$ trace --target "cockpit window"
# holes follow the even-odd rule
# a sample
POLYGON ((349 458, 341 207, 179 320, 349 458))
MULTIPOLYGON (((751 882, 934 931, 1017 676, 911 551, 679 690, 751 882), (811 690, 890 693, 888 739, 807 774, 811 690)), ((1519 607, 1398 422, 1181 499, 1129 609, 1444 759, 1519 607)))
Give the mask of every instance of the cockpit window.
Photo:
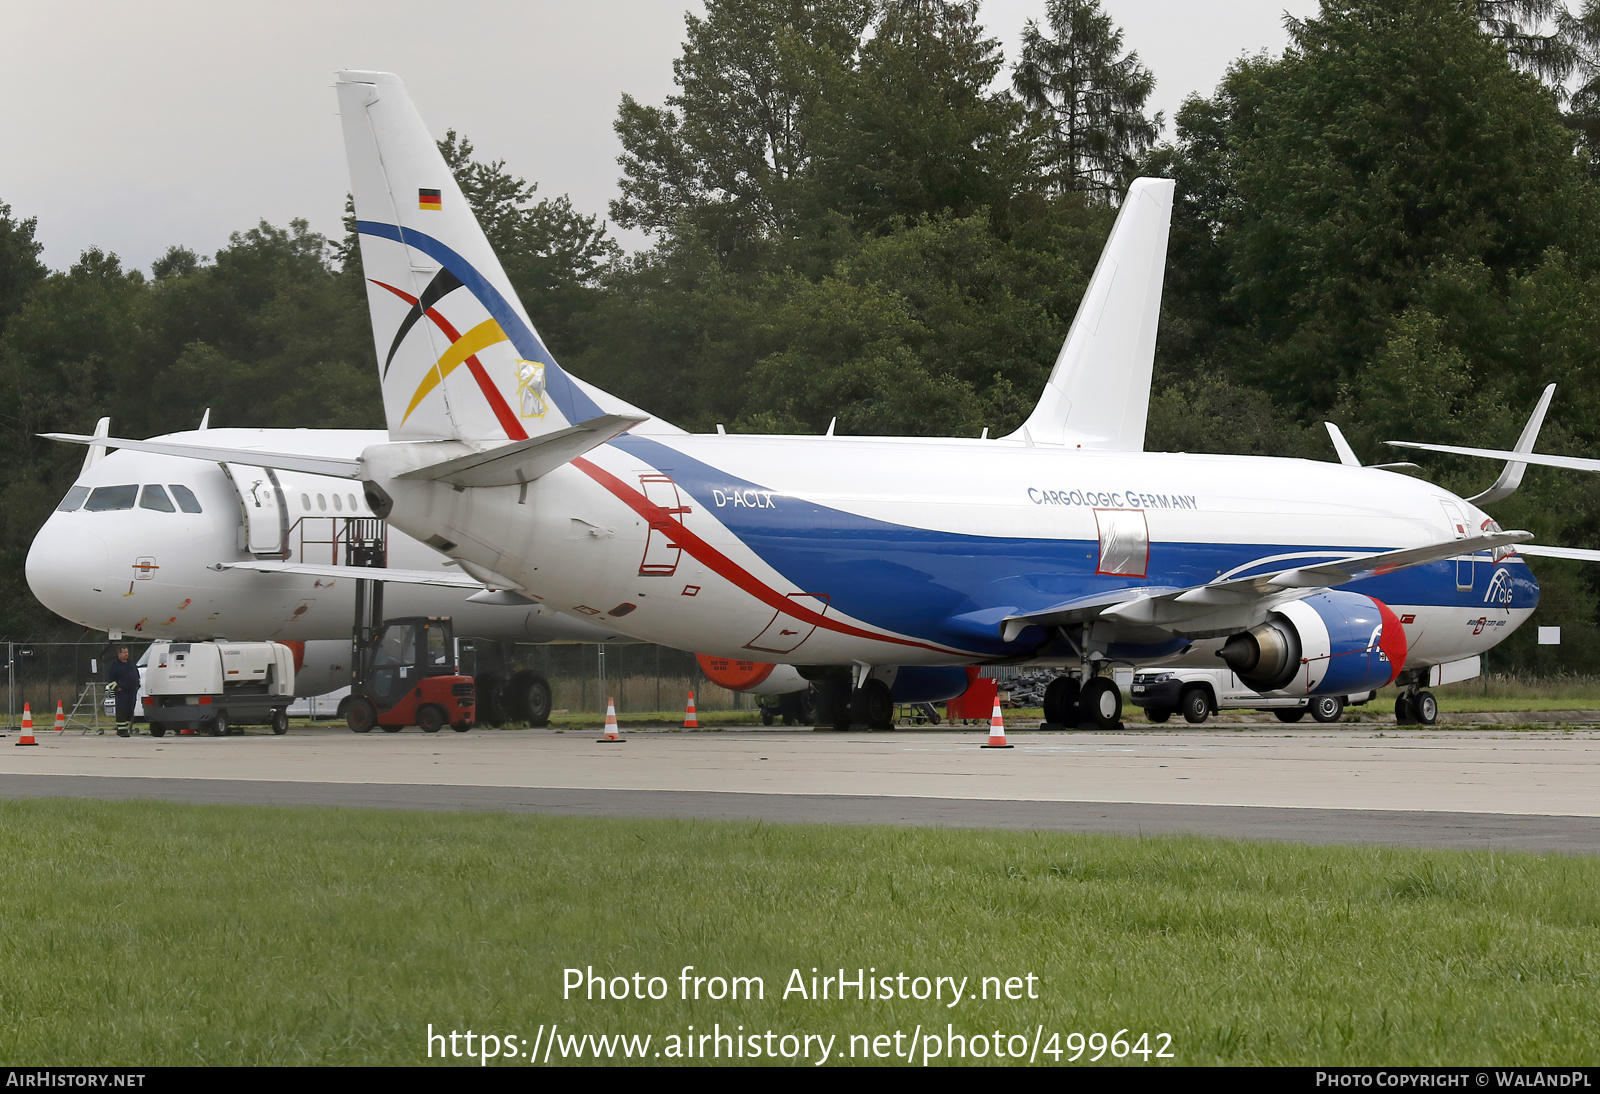
POLYGON ((105 511, 128 510, 133 508, 140 488, 136 484, 99 487, 92 490, 85 506, 86 511, 105 511))
POLYGON ((56 508, 58 512, 69 512, 77 510, 83 503, 90 493, 90 487, 79 485, 73 485, 56 508))
POLYGON ((164 512, 174 512, 175 508, 164 489, 159 485, 148 484, 144 486, 140 502, 140 508, 164 512))
POLYGON ((198 514, 202 512, 201 505, 195 495, 187 486, 173 483, 170 487, 172 494, 182 512, 198 514))

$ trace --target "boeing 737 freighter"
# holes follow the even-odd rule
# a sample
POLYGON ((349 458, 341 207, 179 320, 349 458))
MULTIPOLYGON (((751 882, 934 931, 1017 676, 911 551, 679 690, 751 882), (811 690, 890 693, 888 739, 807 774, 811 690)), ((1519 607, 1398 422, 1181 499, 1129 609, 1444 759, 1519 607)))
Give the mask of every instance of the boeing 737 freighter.
MULTIPOLYGON (((62 439, 359 482, 366 507, 488 585, 646 640, 722 657, 787 664, 820 686, 835 725, 884 723, 892 702, 941 699, 966 687, 966 665, 1027 663, 1065 668, 1045 699, 1050 722, 1116 724, 1121 704, 1111 666, 1224 662, 1263 695, 1345 694, 1397 683, 1401 720, 1431 717, 1428 683, 1457 676, 1532 614, 1539 587, 1512 545, 1529 539, 1439 486, 1379 469, 1299 460, 1142 452, 1172 182, 1146 179, 1133 184, 1037 408, 1013 435, 995 439, 687 435, 565 372, 545 348, 397 76, 346 71, 338 91, 389 432, 357 453, 335 455, 297 446, 245 448, 217 434, 156 442, 70 436, 62 439)), ((326 567, 268 558, 234 566, 317 577, 326 567)))

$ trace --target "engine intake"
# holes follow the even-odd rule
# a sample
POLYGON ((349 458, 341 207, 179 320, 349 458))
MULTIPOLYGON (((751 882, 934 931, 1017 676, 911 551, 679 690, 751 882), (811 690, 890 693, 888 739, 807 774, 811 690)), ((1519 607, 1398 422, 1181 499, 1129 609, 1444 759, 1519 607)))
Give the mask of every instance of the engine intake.
POLYGON ((1218 654, 1247 687, 1258 692, 1291 695, 1347 694, 1372 690, 1392 682, 1404 666, 1408 646, 1398 616, 1384 603, 1362 594, 1332 590, 1285 604, 1262 624, 1229 638, 1218 654))

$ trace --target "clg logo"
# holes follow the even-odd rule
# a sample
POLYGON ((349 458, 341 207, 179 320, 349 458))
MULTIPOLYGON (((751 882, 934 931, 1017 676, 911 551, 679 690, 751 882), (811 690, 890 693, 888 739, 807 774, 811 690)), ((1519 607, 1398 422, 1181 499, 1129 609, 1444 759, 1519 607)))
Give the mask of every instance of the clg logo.
POLYGON ((1512 576, 1506 568, 1502 567, 1497 569, 1488 584, 1484 598, 1484 603, 1508 607, 1512 604, 1514 591, 1512 576))

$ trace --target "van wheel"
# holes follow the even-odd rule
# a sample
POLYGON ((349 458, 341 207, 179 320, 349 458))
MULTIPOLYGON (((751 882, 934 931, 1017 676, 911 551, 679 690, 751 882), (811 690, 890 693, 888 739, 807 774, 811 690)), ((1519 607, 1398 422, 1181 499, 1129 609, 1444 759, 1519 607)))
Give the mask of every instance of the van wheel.
POLYGON ((1346 703, 1342 696, 1319 696, 1312 700, 1310 708, 1314 720, 1320 723, 1334 723, 1340 720, 1346 703))
POLYGON ((1207 694, 1203 688, 1192 686, 1184 691, 1180 698, 1180 708, 1187 722, 1196 725, 1205 723, 1210 715, 1210 702, 1207 694))
POLYGON ((149 727, 150 736, 158 738, 164 737, 167 731, 165 727, 153 724, 149 727))
POLYGON ((1288 723, 1295 723, 1300 722, 1303 718, 1305 713, 1304 709, 1297 708, 1295 709, 1275 709, 1273 712, 1274 716, 1281 722, 1288 723))

